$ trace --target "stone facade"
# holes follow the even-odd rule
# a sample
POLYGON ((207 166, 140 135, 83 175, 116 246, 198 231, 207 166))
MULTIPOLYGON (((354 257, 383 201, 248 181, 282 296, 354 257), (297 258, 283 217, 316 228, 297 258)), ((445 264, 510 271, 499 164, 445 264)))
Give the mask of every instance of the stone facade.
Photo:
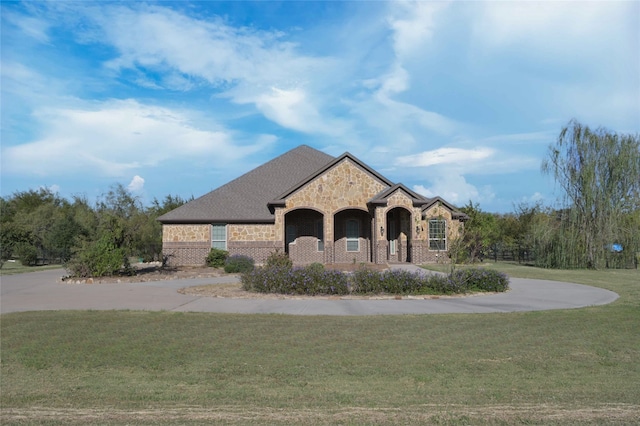
POLYGON ((229 224, 227 227, 228 242, 233 242, 267 241, 271 242, 276 240, 276 226, 272 224, 229 224))
POLYGON ((163 225, 163 242, 195 242, 210 241, 211 235, 210 236, 211 229, 210 225, 204 224, 199 224, 195 225, 163 225))
POLYGON ((211 226, 199 224, 197 225, 173 225, 165 224, 163 227, 163 256, 165 256, 169 265, 199 266, 205 264, 206 259, 211 247, 211 226))
POLYGON ((308 241, 295 248, 291 245, 287 248, 294 263, 304 264, 314 262, 333 263, 358 262, 372 262, 372 247, 370 234, 371 222, 368 204, 369 200, 386 188, 385 184, 353 161, 347 158, 302 187, 286 198, 284 207, 275 208, 276 227, 285 230, 289 214, 301 209, 317 211, 321 216, 323 223, 323 234, 324 249, 321 253, 303 254, 302 245, 312 247, 320 239, 317 235, 314 243, 308 241), (355 252, 347 251, 346 237, 342 235, 343 222, 336 223, 336 217, 356 217, 360 219, 360 228, 363 235, 359 237, 359 250, 355 252))
MULTIPOLYGON (((399 187, 380 201, 374 197, 392 189, 387 182, 347 156, 286 196, 281 204, 273 205, 274 223, 263 224, 239 223, 227 224, 227 249, 230 254, 243 254, 251 257, 259 264, 264 262, 270 253, 278 250, 287 252, 295 264, 371 262, 377 263, 398 262, 426 263, 443 261, 447 251, 434 251, 429 248, 429 220, 435 218, 446 220, 447 244, 461 233, 463 223, 453 218, 451 209, 438 202, 424 211, 420 198, 399 187), (351 222, 351 233, 357 230, 358 236, 351 235, 347 244, 347 222, 351 222)), ((185 225, 163 224, 163 249, 171 264, 200 265, 204 263, 211 246, 211 224, 185 225)))

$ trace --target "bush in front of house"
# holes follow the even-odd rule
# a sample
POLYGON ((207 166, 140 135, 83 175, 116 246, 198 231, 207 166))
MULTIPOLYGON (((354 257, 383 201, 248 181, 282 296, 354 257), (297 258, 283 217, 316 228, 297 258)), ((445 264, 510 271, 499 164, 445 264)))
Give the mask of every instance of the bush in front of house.
POLYGON ((230 273, 244 273, 252 271, 254 268, 254 260, 248 256, 242 255, 232 255, 227 258, 225 262, 224 267, 225 272, 230 273))
POLYGON ((448 294, 454 292, 450 285, 446 276, 434 274, 427 275, 419 272, 412 272, 400 270, 389 270, 382 272, 375 271, 365 268, 361 268, 355 272, 351 278, 351 287, 352 293, 359 294, 379 294, 383 293, 390 294, 448 294))
POLYGON ((75 255, 66 266, 72 276, 79 277, 98 277, 115 275, 124 269, 126 273, 129 273, 130 265, 123 249, 116 246, 108 235, 104 235, 95 242, 86 243, 76 257, 75 255))
POLYGON ((206 259, 206 264, 210 267, 221 268, 225 266, 225 262, 228 256, 229 252, 224 250, 215 248, 211 248, 211 249, 206 259))
POLYGON ((265 267, 275 267, 287 269, 291 269, 293 266, 293 262, 289 257, 287 253, 277 250, 270 253, 265 262, 265 267))
POLYGON ((341 295, 349 293, 349 283, 347 275, 339 271, 327 270, 315 264, 305 267, 289 268, 280 264, 276 266, 264 266, 243 274, 241 278, 242 288, 247 291, 266 293, 301 295, 341 295))
POLYGON ((505 292, 508 288, 509 280, 506 274, 491 269, 483 268, 469 268, 457 270, 450 274, 449 278, 453 285, 460 287, 465 292, 475 291, 492 292, 505 292))
POLYGON ((363 267, 351 274, 331 270, 327 271, 322 264, 313 264, 303 268, 290 268, 280 265, 272 267, 266 266, 241 275, 242 288, 247 291, 267 293, 306 295, 383 294, 407 295, 412 294, 462 294, 472 292, 502 292, 508 290, 508 279, 506 275, 495 271, 482 268, 474 268, 459 270, 449 275, 429 274, 399 270, 376 271, 363 267))
POLYGON ((241 276, 242 289, 246 291, 250 291, 262 293, 278 293, 282 294, 286 293, 287 282, 288 282, 291 269, 280 266, 275 266, 269 267, 265 266, 263 267, 259 267, 249 272, 243 273, 241 276))

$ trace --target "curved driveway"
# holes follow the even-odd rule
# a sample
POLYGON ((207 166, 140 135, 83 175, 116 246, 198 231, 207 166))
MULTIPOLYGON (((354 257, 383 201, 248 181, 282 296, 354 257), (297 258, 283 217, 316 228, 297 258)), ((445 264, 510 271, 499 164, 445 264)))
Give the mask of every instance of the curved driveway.
POLYGON ((470 313, 486 313, 566 309, 611 303, 619 297, 616 293, 599 288, 569 283, 528 279, 510 278, 510 291, 499 294, 433 299, 374 300, 354 299, 231 299, 178 294, 177 290, 184 287, 206 284, 227 283, 237 281, 235 277, 228 277, 162 281, 127 284, 70 284, 58 282, 65 272, 60 269, 0 277, 0 313, 47 310, 152 310, 233 313, 270 313, 300 315, 352 315, 470 313))

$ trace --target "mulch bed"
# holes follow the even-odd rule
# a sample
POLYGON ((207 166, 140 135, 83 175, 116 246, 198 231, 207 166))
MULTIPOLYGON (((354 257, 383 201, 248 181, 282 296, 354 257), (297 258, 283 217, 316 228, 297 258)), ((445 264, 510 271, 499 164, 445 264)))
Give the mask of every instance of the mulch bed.
MULTIPOLYGON (((229 275, 221 269, 204 266, 196 267, 187 267, 163 268, 157 263, 153 264, 146 264, 136 265, 136 275, 131 276, 123 275, 107 277, 93 278, 79 278, 65 277, 61 280, 66 283, 75 284, 127 283, 159 281, 180 279, 208 278, 229 275)), ((389 267, 385 264, 380 265, 376 264, 345 263, 343 264, 329 264, 325 265, 325 269, 352 272, 362 267, 363 265, 370 269, 380 271, 386 270, 389 267)))

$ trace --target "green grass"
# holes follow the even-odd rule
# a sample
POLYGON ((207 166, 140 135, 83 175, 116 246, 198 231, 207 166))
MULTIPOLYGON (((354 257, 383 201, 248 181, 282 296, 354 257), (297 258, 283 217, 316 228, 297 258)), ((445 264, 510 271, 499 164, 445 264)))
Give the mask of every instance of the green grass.
POLYGON ((24 266, 18 261, 14 262, 5 262, 0 269, 0 276, 5 275, 9 275, 25 273, 51 269, 57 269, 62 268, 62 265, 57 264, 36 266, 24 266))
POLYGON ((2 315, 1 424, 198 424, 214 422, 228 424, 452 424, 456 425, 561 424, 631 424, 640 422, 640 272, 632 271, 549 271, 511 265, 500 265, 514 275, 596 284, 620 293, 620 299, 610 305, 560 311, 496 314, 354 317, 314 317, 155 312, 39 312, 2 315))

